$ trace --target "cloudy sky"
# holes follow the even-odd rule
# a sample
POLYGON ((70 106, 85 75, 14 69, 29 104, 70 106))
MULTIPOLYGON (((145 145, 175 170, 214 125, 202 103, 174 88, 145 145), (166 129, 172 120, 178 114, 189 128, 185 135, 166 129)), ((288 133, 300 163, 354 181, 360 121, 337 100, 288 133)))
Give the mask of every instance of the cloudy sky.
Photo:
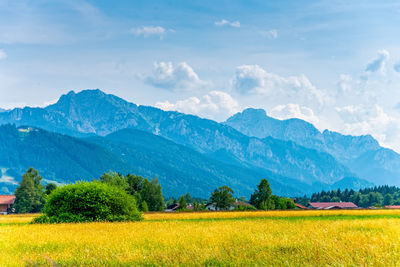
POLYGON ((99 1, 70 0, 60 1, 0 0, 0 107, 7 109, 28 105, 43 106, 57 100, 60 95, 72 90, 98 88, 138 104, 157 106, 164 109, 175 110, 221 121, 247 107, 264 108, 269 115, 278 118, 298 117, 313 122, 321 131, 326 128, 350 134, 372 134, 383 145, 400 151, 400 3, 396 1, 283 1, 230 1, 188 1, 184 0, 148 1, 99 1))

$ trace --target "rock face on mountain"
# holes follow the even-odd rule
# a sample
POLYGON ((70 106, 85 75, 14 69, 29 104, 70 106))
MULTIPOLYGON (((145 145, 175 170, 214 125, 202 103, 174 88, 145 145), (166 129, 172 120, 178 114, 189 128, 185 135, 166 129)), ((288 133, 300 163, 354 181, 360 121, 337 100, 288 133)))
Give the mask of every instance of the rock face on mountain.
POLYGON ((268 137, 268 136, 283 140, 289 140, 305 147, 328 153, 340 162, 347 166, 353 172, 359 176, 365 178, 374 183, 379 184, 383 184, 400 185, 400 155, 389 149, 382 148, 376 140, 370 135, 357 136, 345 135, 336 132, 325 130, 322 133, 311 124, 305 121, 298 119, 279 120, 269 117, 263 109, 247 109, 242 112, 234 115, 224 123, 247 135, 262 138, 268 137))
MULTIPOLYGON (((79 93, 71 92, 61 97, 56 104, 43 108, 33 108, 15 109, 11 111, 0 113, 0 124, 12 123, 18 126, 27 125, 38 127, 51 131, 81 137, 91 135, 105 136, 123 129, 132 128, 160 136, 194 151, 211 160, 260 173, 267 173, 283 177, 288 177, 302 185, 307 185, 310 189, 300 186, 301 192, 316 191, 327 187, 348 177, 357 179, 352 171, 335 158, 335 154, 321 148, 326 147, 334 149, 349 149, 345 143, 336 144, 334 133, 321 133, 310 124, 300 120, 294 119, 282 126, 280 121, 269 117, 260 110, 247 110, 240 116, 247 119, 247 124, 240 125, 240 119, 229 120, 226 124, 221 124, 214 121, 176 112, 168 112, 152 107, 135 105, 115 96, 106 94, 99 90, 86 90, 79 93), (236 121, 236 125, 228 125, 230 121, 236 121), (251 133, 251 129, 257 129, 256 135, 251 133), (253 125, 248 133, 246 127, 253 125)), ((237 177, 237 183, 243 183, 247 178, 237 177)), ((106 144, 107 149, 112 144, 106 144)), ((230 180, 231 184, 236 180, 230 180)))
POLYGON ((264 110, 260 109, 254 109, 250 108, 238 113, 229 118, 225 123, 226 124, 249 136, 254 136, 259 138, 272 137, 283 140, 293 141, 300 145, 326 152, 332 155, 341 162, 345 162, 358 157, 368 151, 380 149, 379 143, 370 135, 358 136, 344 135, 334 132, 326 130, 322 133, 310 123, 300 119, 295 119, 279 120, 268 116, 264 110))
POLYGON ((106 147, 116 155, 119 155, 123 161, 129 164, 131 171, 149 177, 159 177, 164 193, 170 196, 177 196, 190 192, 195 195, 204 197, 208 197, 214 189, 224 184, 230 184, 236 193, 235 194, 248 196, 254 189, 261 177, 269 177, 271 185, 274 191, 282 195, 291 195, 306 191, 310 191, 311 187, 294 179, 278 175, 270 171, 259 169, 254 169, 224 163, 206 156, 185 146, 180 145, 164 138, 153 134, 133 129, 124 129, 108 135, 104 138, 100 137, 92 137, 84 139, 101 146, 106 147))
POLYGON ((84 139, 80 139, 31 127, 17 127, 9 125, 0 126, 0 193, 6 194, 14 191, 21 176, 29 167, 34 166, 47 181, 66 183, 81 180, 89 180, 100 177, 104 172, 113 171, 124 173, 133 173, 151 178, 158 177, 163 187, 163 191, 166 196, 178 196, 190 192, 196 196, 207 198, 214 189, 224 184, 229 184, 238 195, 250 196, 261 177, 268 177, 273 189, 277 194, 289 196, 312 192, 311 187, 306 184, 290 178, 278 175, 272 172, 264 170, 255 170, 226 164, 209 158, 191 149, 150 133, 132 129, 125 129, 111 134, 105 137, 96 136, 84 139))
POLYGON ((58 102, 45 108, 33 108, 27 107, 23 109, 19 108, 6 112, 0 114, 0 124, 14 123, 18 126, 25 125, 29 125, 39 127, 51 131, 78 136, 91 134, 106 135, 115 131, 129 127, 134 127, 138 129, 151 130, 147 124, 138 113, 138 108, 135 104, 127 102, 122 99, 115 96, 106 94, 99 90, 86 90, 77 94, 72 91, 65 95, 61 96, 58 102))
POLYGON ((202 119, 198 117, 177 113, 166 112, 149 107, 138 107, 142 114, 152 114, 149 116, 143 115, 155 129, 158 134, 176 142, 190 147, 219 160, 232 163, 232 162, 271 170, 282 175, 295 178, 309 183, 318 182, 331 183, 341 179, 347 176, 354 176, 348 169, 338 162, 329 154, 310 149, 305 148, 290 141, 284 141, 271 138, 261 139, 249 137, 242 134, 230 127, 222 125, 213 121, 202 119))

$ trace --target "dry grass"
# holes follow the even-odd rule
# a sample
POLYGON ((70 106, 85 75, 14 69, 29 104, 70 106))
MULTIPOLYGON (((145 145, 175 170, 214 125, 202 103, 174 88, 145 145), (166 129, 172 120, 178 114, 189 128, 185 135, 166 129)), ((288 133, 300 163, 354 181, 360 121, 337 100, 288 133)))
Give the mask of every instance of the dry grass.
POLYGON ((0 266, 17 266, 34 265, 89 266, 176 265, 187 266, 198 265, 247 266, 251 265, 286 266, 319 266, 323 265, 340 266, 397 266, 400 261, 400 212, 395 210, 358 210, 354 211, 298 211, 195 213, 150 213, 145 215, 146 221, 134 223, 102 223, 46 225, 31 225, 25 223, 33 216, 0 216, 0 266))
POLYGON ((145 220, 184 220, 207 219, 227 219, 250 218, 273 218, 314 217, 321 218, 319 217, 344 216, 400 216, 400 210, 290 210, 286 211, 258 211, 236 212, 229 211, 225 212, 185 212, 177 213, 173 212, 169 213, 149 213, 145 214, 145 220))

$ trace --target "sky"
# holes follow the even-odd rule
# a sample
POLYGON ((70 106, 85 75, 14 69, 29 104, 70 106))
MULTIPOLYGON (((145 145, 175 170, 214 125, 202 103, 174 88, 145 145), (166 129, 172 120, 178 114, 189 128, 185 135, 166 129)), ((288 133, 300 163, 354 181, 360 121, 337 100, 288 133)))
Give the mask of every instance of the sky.
POLYGON ((60 96, 72 90, 99 89, 140 105, 151 105, 167 110, 174 110, 220 121, 248 107, 264 108, 269 116, 281 119, 296 117, 309 121, 321 130, 328 129, 351 135, 371 134, 384 146, 400 151, 400 3, 396 1, 314 1, 222 0, 206 1, 167 0, 161 1, 122 0, 118 1, 60 0, 0 0, 0 108, 7 109, 26 106, 44 106, 55 102, 60 96))

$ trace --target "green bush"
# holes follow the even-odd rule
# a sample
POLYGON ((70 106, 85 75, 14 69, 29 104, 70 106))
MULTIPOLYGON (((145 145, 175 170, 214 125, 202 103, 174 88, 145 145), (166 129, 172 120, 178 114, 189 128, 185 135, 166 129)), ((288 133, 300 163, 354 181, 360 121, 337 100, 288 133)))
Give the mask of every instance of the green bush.
POLYGON ((254 206, 242 205, 237 205, 236 207, 235 205, 234 211, 253 211, 257 210, 254 206))
POLYGON ((59 223, 82 222, 95 222, 108 221, 112 222, 117 221, 135 221, 143 219, 138 209, 134 197, 126 193, 123 189, 103 183, 97 182, 80 182, 75 184, 55 189, 48 197, 44 209, 44 215, 36 218, 33 223, 59 223))

